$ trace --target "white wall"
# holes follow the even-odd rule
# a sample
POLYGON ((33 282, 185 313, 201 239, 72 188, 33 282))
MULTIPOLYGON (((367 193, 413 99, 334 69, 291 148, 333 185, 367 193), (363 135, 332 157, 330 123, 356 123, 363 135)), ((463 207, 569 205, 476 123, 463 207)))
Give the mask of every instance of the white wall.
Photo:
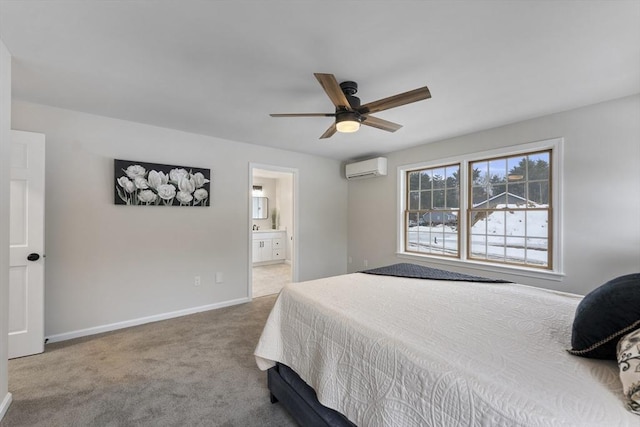
MULTIPOLYGON (((505 274, 506 278, 520 283, 585 294, 611 278, 640 270, 640 96, 636 95, 476 133, 387 154, 389 175, 382 178, 349 182, 349 254, 354 261, 349 266, 349 271, 363 270, 363 260, 367 259, 370 267, 402 262, 396 255, 397 187, 397 166, 419 162, 454 157, 457 155, 564 136, 564 178, 563 182, 564 236, 563 248, 565 277, 559 282, 505 274)), ((482 275, 481 271, 458 267, 457 271, 482 275)))
POLYGON ((1 420, 11 402, 11 395, 8 391, 8 304, 9 282, 9 186, 10 180, 9 169, 10 147, 9 143, 11 118, 11 56, 4 44, 0 39, 0 418, 1 420))
POLYGON ((45 133, 47 141, 46 177, 46 213, 45 335, 52 336, 118 322, 214 304, 241 301, 248 297, 249 247, 249 162, 299 169, 300 207, 297 242, 300 246, 298 265, 300 280, 346 273, 347 182, 340 176, 340 163, 334 160, 225 140, 23 102, 13 102, 13 128, 45 133), (212 169, 211 206, 207 208, 117 206, 113 204, 113 158, 208 168, 212 169), (224 283, 215 284, 215 272, 223 272, 224 283), (202 286, 194 287, 194 275, 201 276, 202 286), (325 205, 335 206, 330 216, 322 210, 325 205))

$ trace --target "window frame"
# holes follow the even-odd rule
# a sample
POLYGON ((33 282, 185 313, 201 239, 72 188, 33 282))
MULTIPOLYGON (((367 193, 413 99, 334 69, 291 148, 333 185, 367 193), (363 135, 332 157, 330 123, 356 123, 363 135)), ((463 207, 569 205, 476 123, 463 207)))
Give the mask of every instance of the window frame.
POLYGON ((564 139, 560 137, 477 152, 464 153, 459 156, 432 160, 397 166, 397 173, 397 213, 397 257, 411 260, 424 261, 445 266, 463 267, 477 270, 511 274, 560 281, 564 275, 562 249, 563 213, 562 195, 563 171, 562 167, 564 139), (524 265, 474 259, 469 258, 469 234, 470 188, 469 169, 471 163, 494 158, 501 158, 519 155, 529 154, 551 150, 550 159, 550 178, 549 182, 550 202, 550 211, 549 222, 552 226, 549 238, 549 267, 535 267, 524 265), (458 224, 460 258, 405 251, 407 237, 405 233, 407 202, 407 182, 408 172, 428 168, 435 168, 460 163, 460 200, 458 224))
MULTIPOLYGON (((554 224, 552 219, 553 209, 553 171, 552 167, 553 159, 553 149, 545 149, 536 151, 529 151, 525 153, 487 158, 483 158, 467 162, 468 171, 466 184, 468 191, 468 198, 466 208, 467 223, 470 224, 474 213, 487 212, 485 213, 502 212, 525 212, 525 222, 528 212, 542 211, 547 213, 547 221, 549 232, 545 238, 547 241, 547 255, 546 264, 538 266, 532 263, 524 262, 508 261, 505 249, 504 260, 491 259, 487 253, 486 259, 472 255, 472 236, 479 236, 482 234, 474 234, 471 226, 466 228, 466 233, 467 249, 466 258, 470 260, 481 260, 488 263, 496 263, 500 265, 510 265, 547 270, 553 271, 553 240, 554 224), (498 160, 506 160, 510 158, 535 156, 544 153, 548 153, 549 161, 549 175, 546 180, 547 181, 549 197, 547 208, 504 208, 500 209, 494 208, 478 208, 474 206, 473 199, 473 187, 480 187, 474 185, 473 172, 473 165, 476 163, 492 163, 498 160)), ((524 239, 523 249, 525 250, 525 258, 526 260, 527 246, 526 241, 537 238, 537 236, 526 234, 528 235, 511 238, 513 239, 520 238, 524 239)), ((532 180, 526 179, 519 184, 528 186, 535 181, 540 182, 540 180, 532 180)), ((505 193, 508 192, 509 185, 508 180, 505 184, 505 193)), ((504 237, 505 241, 510 238, 506 235, 494 236, 497 237, 504 237)), ((487 242, 491 236, 484 234, 487 242)), ((526 200, 531 200, 529 195, 526 200)), ((492 198, 487 198, 487 203, 492 198)))
MULTIPOLYGON (((458 225, 455 233, 457 241, 456 253, 451 255, 439 254, 435 254, 438 256, 459 259, 461 255, 460 241, 462 237, 459 224, 461 216, 464 215, 460 207, 461 187, 460 170, 463 165, 459 162, 447 164, 432 167, 426 167, 408 170, 405 171, 405 182, 409 182, 409 174, 427 170, 433 171, 439 169, 445 169, 457 167, 458 171, 458 205, 457 209, 447 208, 446 203, 444 208, 440 209, 434 207, 432 203, 430 209, 423 209, 421 205, 416 209, 411 209, 410 202, 410 196, 411 190, 409 187, 405 193, 405 206, 404 213, 406 216, 403 221, 408 221, 409 216, 413 213, 418 213, 418 222, 420 217, 420 212, 457 212, 458 225)), ((432 253, 421 252, 408 250, 409 242, 408 236, 410 227, 403 227, 405 233, 404 242, 404 252, 419 255, 423 254, 430 255, 435 255, 432 253)), ((432 202, 434 194, 433 179, 430 180, 431 186, 431 190, 423 190, 421 186, 422 180, 420 178, 420 187, 418 192, 429 191, 432 202)), ((443 190, 445 195, 445 201, 447 197, 446 176, 445 171, 445 186, 443 190)), ((447 252, 443 244, 443 252, 447 252)), ((444 234, 453 234, 451 233, 443 233, 444 234)))

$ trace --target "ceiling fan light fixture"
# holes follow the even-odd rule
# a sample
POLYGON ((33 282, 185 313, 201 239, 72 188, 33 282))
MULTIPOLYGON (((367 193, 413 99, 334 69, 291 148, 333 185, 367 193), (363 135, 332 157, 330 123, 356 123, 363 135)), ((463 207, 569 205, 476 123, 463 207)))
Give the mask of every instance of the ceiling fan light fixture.
POLYGON ((359 130, 361 121, 359 115, 354 112, 345 112, 347 113, 339 114, 336 118, 336 131, 343 133, 351 133, 355 132, 359 130))

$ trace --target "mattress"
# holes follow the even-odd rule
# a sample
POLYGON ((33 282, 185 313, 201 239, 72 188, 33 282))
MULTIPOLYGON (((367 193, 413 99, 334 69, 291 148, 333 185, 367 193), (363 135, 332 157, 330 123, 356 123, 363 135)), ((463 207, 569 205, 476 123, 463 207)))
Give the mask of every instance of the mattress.
POLYGON ((264 371, 278 362, 288 365, 315 390, 321 403, 342 413, 358 426, 638 426, 639 418, 625 410, 616 362, 585 359, 568 354, 573 314, 582 297, 514 284, 427 280, 354 273, 346 275, 287 285, 276 300, 255 351, 257 366, 264 371))

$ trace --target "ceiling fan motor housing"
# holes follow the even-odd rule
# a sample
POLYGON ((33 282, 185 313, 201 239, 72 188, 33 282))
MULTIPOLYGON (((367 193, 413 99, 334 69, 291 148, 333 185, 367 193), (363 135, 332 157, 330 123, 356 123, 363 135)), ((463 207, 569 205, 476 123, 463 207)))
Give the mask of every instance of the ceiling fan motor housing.
POLYGON ((358 86, 356 82, 352 81, 346 81, 339 84, 352 109, 360 108, 361 103, 360 99, 354 95, 358 92, 358 86))
POLYGON ((358 86, 356 82, 352 81, 346 81, 341 83, 340 82, 340 87, 345 94, 346 95, 352 95, 356 94, 358 90, 358 86))
POLYGON ((338 107, 336 109, 336 127, 339 132, 348 132, 346 133, 354 132, 358 130, 363 119, 360 113, 355 110, 361 106, 359 97, 354 96, 358 87, 356 82, 350 81, 346 81, 341 83, 340 82, 340 87, 344 94, 346 99, 349 104, 345 109, 338 107))

